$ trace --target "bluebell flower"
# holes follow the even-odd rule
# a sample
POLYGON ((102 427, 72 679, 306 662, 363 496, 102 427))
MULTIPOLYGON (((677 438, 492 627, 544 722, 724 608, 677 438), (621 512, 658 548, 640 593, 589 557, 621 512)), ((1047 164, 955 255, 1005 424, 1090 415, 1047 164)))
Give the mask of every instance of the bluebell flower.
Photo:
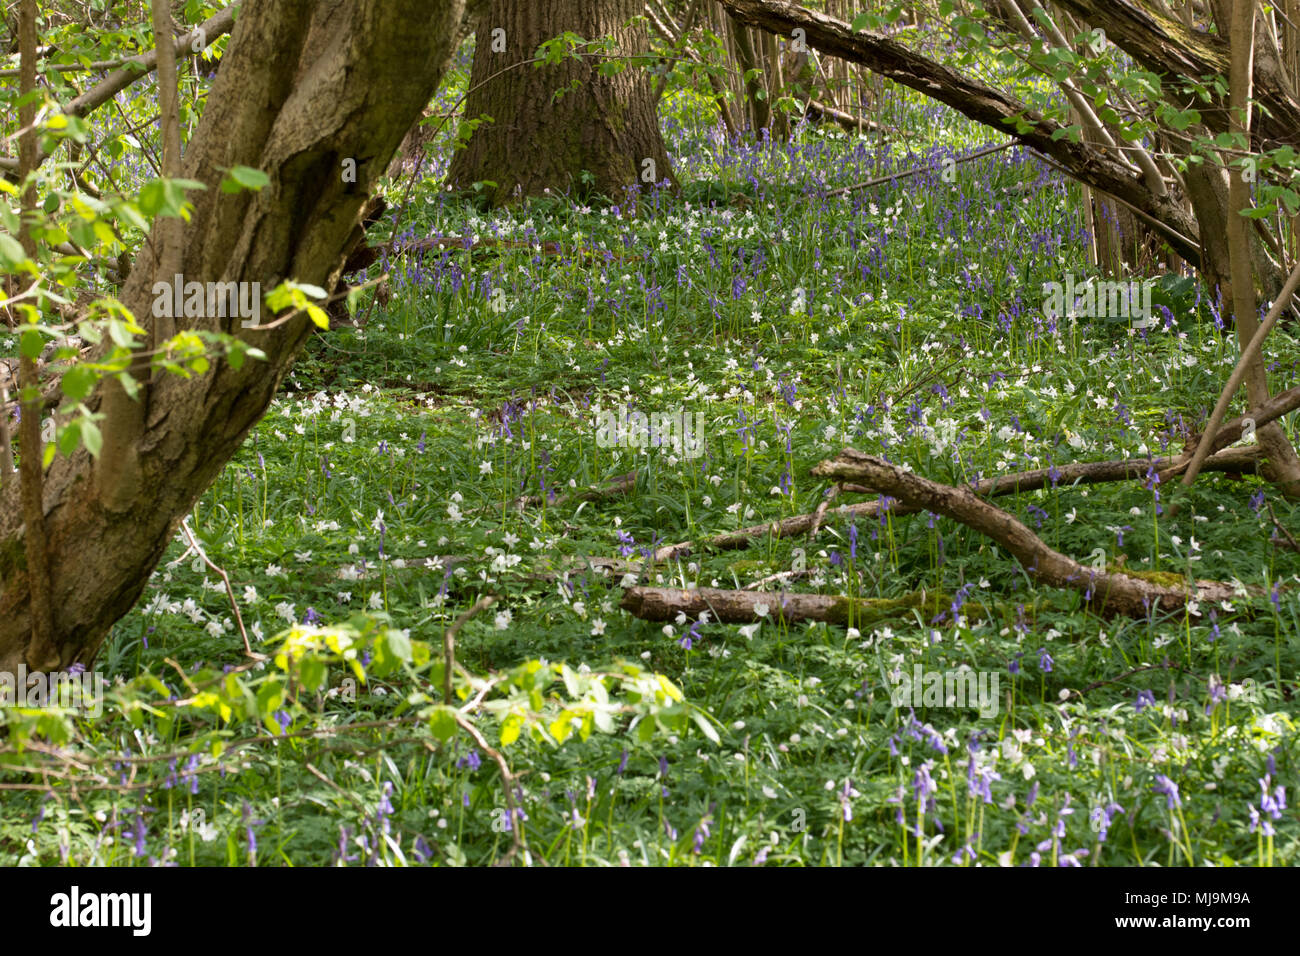
POLYGON ((1164 775, 1156 775, 1153 787, 1154 792, 1165 795, 1167 799, 1167 809, 1171 810, 1177 807, 1182 807, 1178 785, 1164 775))

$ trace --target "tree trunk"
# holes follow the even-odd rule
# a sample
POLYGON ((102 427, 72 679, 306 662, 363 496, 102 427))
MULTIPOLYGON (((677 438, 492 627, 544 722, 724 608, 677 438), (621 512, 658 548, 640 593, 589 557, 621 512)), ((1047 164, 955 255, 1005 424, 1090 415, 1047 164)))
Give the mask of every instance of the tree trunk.
MULTIPOLYGON (((246 0, 198 127, 185 155, 184 175, 207 184, 207 190, 191 194, 194 210, 183 234, 182 269, 185 281, 258 282, 265 291, 287 278, 328 287, 341 268, 341 252, 357 225, 358 212, 403 137, 431 96, 449 59, 464 0, 246 0), (222 170, 237 164, 261 168, 271 180, 260 192, 221 193, 222 170), (355 182, 342 174, 347 159, 356 160, 355 182)), ((55 624, 55 644, 42 649, 30 644, 32 626, 21 514, 12 482, 0 492, 0 670, 14 670, 20 661, 41 671, 89 661, 113 623, 133 607, 180 523, 264 413, 311 327, 302 314, 269 331, 242 329, 240 318, 188 318, 185 325, 237 335, 266 353, 268 361, 249 360, 238 369, 217 359, 206 374, 187 379, 165 374, 149 387, 141 435, 130 443, 135 465, 116 486, 101 490, 97 464, 84 449, 56 459, 45 476, 43 506, 48 531, 55 624)), ((137 258, 120 298, 142 325, 150 326, 154 282, 169 281, 147 244, 137 258)), ((106 447, 122 423, 112 414, 102 424, 106 447)), ((105 406, 102 387, 87 402, 94 410, 105 406)), ((22 448, 24 460, 40 449, 22 448)))
MULTIPOLYGON (((1247 362, 1245 380, 1249 407, 1262 407, 1270 398, 1266 371, 1262 355, 1246 356, 1246 347, 1254 338, 1260 327, 1251 256, 1252 238, 1248 220, 1242 214, 1252 207, 1249 185, 1238 168, 1230 176, 1227 217, 1227 235, 1233 311, 1240 347, 1247 362)), ((1256 16, 1255 0, 1235 0, 1231 13, 1230 129, 1246 141, 1250 141, 1256 16)), ((1258 429, 1258 441, 1269 458, 1267 475, 1290 498, 1300 498, 1300 460, 1281 426, 1273 423, 1258 429)))
POLYGON ((673 179, 661 136, 650 79, 640 67, 630 66, 611 76, 601 76, 597 57, 567 58, 557 65, 532 64, 540 44, 567 31, 590 41, 613 38, 618 56, 645 53, 648 42, 640 29, 627 25, 641 10, 641 0, 487 0, 478 21, 470 90, 464 108, 464 120, 492 117, 475 128, 466 147, 453 158, 447 181, 465 188, 481 180, 497 184, 487 194, 494 205, 547 190, 582 197, 596 192, 623 201, 629 188, 673 179))

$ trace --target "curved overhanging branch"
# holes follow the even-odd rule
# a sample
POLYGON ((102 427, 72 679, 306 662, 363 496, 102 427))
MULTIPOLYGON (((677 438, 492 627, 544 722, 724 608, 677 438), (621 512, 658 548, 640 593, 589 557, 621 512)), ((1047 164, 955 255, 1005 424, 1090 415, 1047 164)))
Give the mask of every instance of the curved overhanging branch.
POLYGON ((867 31, 855 31, 844 22, 784 0, 718 0, 734 16, 743 23, 789 37, 795 28, 804 30, 807 43, 822 52, 858 64, 943 103, 974 120, 1016 138, 1055 160, 1071 177, 1127 203, 1151 217, 1153 226, 1179 255, 1192 262, 1200 262, 1200 245, 1189 245, 1188 238, 1199 244, 1199 231, 1195 220, 1171 197, 1154 195, 1138 173, 1088 143, 1071 141, 1064 127, 1038 113, 1020 100, 913 51, 893 39, 867 31))

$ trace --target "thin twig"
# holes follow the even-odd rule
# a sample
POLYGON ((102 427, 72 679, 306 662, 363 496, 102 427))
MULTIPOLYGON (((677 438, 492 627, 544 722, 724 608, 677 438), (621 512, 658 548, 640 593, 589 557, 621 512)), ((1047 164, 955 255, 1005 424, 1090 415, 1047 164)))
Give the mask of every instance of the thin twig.
POLYGON ((443 640, 444 652, 444 701, 450 707, 453 702, 453 680, 455 637, 462 627, 476 614, 494 604, 497 599, 495 595, 484 595, 473 605, 459 616, 455 622, 444 632, 443 640))
POLYGON ((497 765, 502 777, 504 793, 513 844, 511 850, 497 865, 506 865, 517 852, 521 853, 526 863, 532 862, 527 850, 526 839, 523 832, 521 815, 517 813, 514 790, 517 785, 515 776, 499 751, 489 745, 479 729, 457 711, 455 717, 457 724, 475 741, 476 745, 492 758, 497 765))
MULTIPOLYGON (((188 526, 188 517, 181 521, 181 529, 191 548, 201 559, 211 569, 221 577, 244 644, 247 656, 258 661, 265 661, 267 657, 252 650, 228 575, 225 570, 215 564, 206 553, 191 530, 188 526)), ((182 555, 182 560, 189 552, 182 555)))
MULTIPOLYGON (((1267 506, 1270 517, 1278 531, 1282 534, 1289 543, 1290 549, 1300 553, 1300 545, 1295 538, 1281 523, 1276 516, 1273 510, 1272 504, 1270 501, 1267 506)), ((1279 541, 1275 537, 1273 541, 1279 541)))
MULTIPOLYGON (((908 178, 934 169, 934 165, 924 165, 897 173, 829 191, 823 194, 824 199, 867 188, 889 182, 908 178)), ((966 156, 954 159, 954 164, 967 162, 1017 146, 1024 145, 1017 140, 1012 140, 1002 144, 984 148, 966 156)))

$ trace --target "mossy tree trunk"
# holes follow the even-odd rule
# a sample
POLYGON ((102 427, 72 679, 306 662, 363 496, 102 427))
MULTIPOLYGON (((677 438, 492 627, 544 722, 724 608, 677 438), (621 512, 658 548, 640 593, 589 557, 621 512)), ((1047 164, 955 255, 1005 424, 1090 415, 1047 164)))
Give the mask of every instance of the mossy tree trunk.
MULTIPOLYGON (((346 243, 358 229, 358 213, 409 128, 432 96, 450 57, 464 0, 245 0, 202 118, 184 156, 184 177, 206 183, 207 190, 190 194, 195 206, 182 234, 181 269, 187 281, 259 282, 265 291, 286 279, 326 286, 338 276, 346 243), (260 168, 271 180, 260 192, 226 195, 218 188, 225 170, 237 164, 260 168), (356 162, 356 181, 341 174, 346 159, 356 162)), ((54 611, 53 639, 34 642, 28 566, 23 557, 24 527, 15 481, 0 489, 0 670, 15 671, 21 661, 36 670, 53 670, 89 660, 113 624, 134 606, 180 524, 265 412, 312 326, 302 314, 269 331, 242 329, 239 317, 190 319, 194 327, 238 335, 266 353, 267 361, 249 360, 237 368, 216 359, 207 373, 187 379, 165 374, 149 386, 143 411, 111 406, 101 386, 86 403, 104 413, 104 441, 123 443, 124 422, 137 424, 125 437, 132 466, 108 477, 84 449, 54 460, 44 477, 43 501, 54 611)), ((144 326, 151 325, 152 285, 172 278, 147 245, 139 253, 120 298, 144 326)), ((22 447, 24 460, 40 451, 22 447)))

